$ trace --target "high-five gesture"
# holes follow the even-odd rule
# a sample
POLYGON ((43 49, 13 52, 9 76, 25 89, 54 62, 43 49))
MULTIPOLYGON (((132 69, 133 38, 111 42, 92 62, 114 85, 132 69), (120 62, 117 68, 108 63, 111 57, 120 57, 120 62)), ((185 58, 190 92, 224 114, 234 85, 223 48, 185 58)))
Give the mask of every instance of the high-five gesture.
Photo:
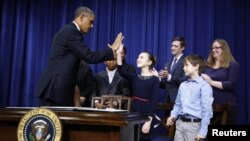
POLYGON ((124 37, 121 32, 117 35, 117 36, 115 40, 112 45, 108 44, 108 46, 114 51, 112 52, 116 52, 116 51, 122 43, 124 37))
POLYGON ((118 65, 122 65, 122 58, 121 53, 123 49, 123 46, 125 45, 121 44, 120 45, 116 52, 117 58, 117 63, 118 65))

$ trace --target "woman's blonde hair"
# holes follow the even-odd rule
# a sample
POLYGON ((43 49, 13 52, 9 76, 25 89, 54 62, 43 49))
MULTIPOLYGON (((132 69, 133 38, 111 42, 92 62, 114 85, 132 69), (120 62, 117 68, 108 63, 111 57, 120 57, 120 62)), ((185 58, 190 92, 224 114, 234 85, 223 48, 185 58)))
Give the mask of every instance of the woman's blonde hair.
MULTIPOLYGON (((226 41, 222 39, 217 39, 213 41, 212 44, 216 42, 219 44, 222 50, 221 58, 220 63, 220 67, 223 68, 228 68, 231 61, 235 61, 235 60, 231 53, 230 48, 227 42, 228 41, 226 41)), ((210 51, 207 61, 207 65, 210 67, 213 67, 215 64, 215 59, 212 55, 212 51, 210 51)))

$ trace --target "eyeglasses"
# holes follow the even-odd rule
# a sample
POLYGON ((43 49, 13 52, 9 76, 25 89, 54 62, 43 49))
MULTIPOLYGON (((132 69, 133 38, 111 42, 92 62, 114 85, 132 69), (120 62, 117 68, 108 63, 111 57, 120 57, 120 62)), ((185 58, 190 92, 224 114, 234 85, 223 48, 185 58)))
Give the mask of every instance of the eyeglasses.
POLYGON ((217 49, 222 49, 222 47, 216 46, 211 48, 213 49, 212 50, 214 49, 219 50, 217 49))

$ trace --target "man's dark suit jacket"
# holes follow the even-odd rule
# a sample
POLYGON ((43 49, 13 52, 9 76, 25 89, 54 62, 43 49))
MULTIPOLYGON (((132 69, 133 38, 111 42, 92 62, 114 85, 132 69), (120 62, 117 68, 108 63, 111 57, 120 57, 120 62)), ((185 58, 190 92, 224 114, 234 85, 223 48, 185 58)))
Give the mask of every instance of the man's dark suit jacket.
POLYGON ((174 103, 178 92, 178 90, 180 83, 186 80, 187 80, 187 78, 184 73, 183 68, 184 67, 183 62, 184 56, 183 54, 179 60, 178 60, 177 64, 173 67, 172 72, 170 71, 172 62, 173 60, 170 62, 168 62, 167 67, 168 72, 171 74, 171 80, 169 82, 165 79, 162 79, 160 83, 160 87, 164 89, 166 89, 166 98, 165 102, 167 102, 169 99, 167 98, 170 98, 170 101, 173 103, 174 103))
POLYGON ((90 66, 85 62, 82 62, 79 69, 77 77, 76 85, 77 85, 80 91, 80 96, 86 97, 85 98, 85 99, 83 103, 82 104, 83 107, 90 107, 91 105, 91 99, 90 99, 93 92, 93 88, 94 80, 92 70, 90 66))
POLYGON ((119 75, 118 71, 115 72, 114 77, 111 83, 112 84, 109 84, 109 80, 107 71, 105 70, 100 72, 95 75, 94 76, 95 87, 94 88, 94 96, 109 95, 129 95, 129 91, 128 86, 125 79, 121 76, 119 75))
POLYGON ((73 99, 75 88, 78 69, 79 69, 80 61, 82 59, 88 63, 96 63, 101 62, 107 60, 113 59, 113 53, 112 49, 108 49, 103 51, 96 52, 92 52, 87 46, 83 40, 83 34, 77 29, 76 25, 72 23, 63 27, 55 36, 53 40, 52 49, 47 68, 44 71, 38 83, 37 90, 34 97, 38 97, 41 99, 55 102, 62 106, 73 106, 73 99))

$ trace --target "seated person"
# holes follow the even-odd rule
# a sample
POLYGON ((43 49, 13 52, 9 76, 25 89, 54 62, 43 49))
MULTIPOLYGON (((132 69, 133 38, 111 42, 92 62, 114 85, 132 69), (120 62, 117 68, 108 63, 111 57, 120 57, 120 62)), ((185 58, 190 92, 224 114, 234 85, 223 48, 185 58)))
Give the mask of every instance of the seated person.
POLYGON ((106 69, 94 75, 94 81, 93 96, 112 95, 123 95, 127 96, 130 94, 129 91, 128 85, 126 81, 123 77, 121 77, 117 70, 117 61, 115 60, 111 60, 109 61, 105 61, 104 64, 106 65, 106 69))

